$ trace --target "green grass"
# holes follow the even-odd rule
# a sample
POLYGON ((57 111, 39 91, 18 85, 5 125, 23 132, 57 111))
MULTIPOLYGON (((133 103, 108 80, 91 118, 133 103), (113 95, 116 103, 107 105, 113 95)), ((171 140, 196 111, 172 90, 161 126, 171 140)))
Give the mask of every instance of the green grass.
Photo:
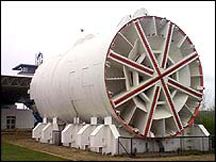
POLYGON ((1 144, 1 160, 4 161, 65 161, 68 159, 64 159, 59 157, 54 156, 44 153, 37 151, 32 150, 27 148, 15 145, 8 143, 4 142, 2 143, 1 144))
POLYGON ((215 133, 215 110, 211 110, 207 111, 199 111, 199 112, 196 118, 195 119, 195 123, 199 124, 203 124, 206 129, 208 130, 211 135, 214 135, 215 133))

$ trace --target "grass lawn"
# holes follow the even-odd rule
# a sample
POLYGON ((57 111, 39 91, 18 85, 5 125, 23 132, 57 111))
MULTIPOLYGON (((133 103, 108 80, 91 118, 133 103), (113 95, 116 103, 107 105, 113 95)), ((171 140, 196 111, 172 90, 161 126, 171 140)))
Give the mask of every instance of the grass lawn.
POLYGON ((125 156, 119 156, 103 155, 89 151, 85 151, 83 150, 70 147, 62 146, 58 146, 39 142, 32 139, 32 132, 27 132, 1 132, 1 156, 1 161, 36 161, 67 161, 68 158, 72 161, 125 161, 123 162, 130 161, 215 161, 215 156, 214 152, 195 155, 195 152, 191 152, 191 154, 186 156, 184 155, 174 156, 160 157, 156 155, 155 157, 137 157, 132 158, 125 156), (58 156, 61 155, 61 157, 58 156))
POLYGON ((4 142, 2 143, 1 144, 1 161, 65 161, 68 159, 64 159, 59 157, 54 156, 44 153, 36 151, 30 149, 15 145, 8 143, 4 142))

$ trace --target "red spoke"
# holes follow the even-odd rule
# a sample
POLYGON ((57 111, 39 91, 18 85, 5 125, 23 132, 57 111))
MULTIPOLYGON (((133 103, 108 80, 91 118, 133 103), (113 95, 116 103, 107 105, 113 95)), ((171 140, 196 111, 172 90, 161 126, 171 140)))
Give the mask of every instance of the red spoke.
POLYGON ((117 107, 122 104, 124 103, 133 97, 137 95, 143 91, 151 86, 155 85, 153 84, 155 83, 161 78, 157 76, 158 77, 155 77, 151 79, 150 79, 136 87, 129 91, 117 98, 113 101, 116 107, 117 107))
POLYGON ((176 124, 180 131, 181 130, 182 130, 183 127, 181 122, 180 119, 179 115, 178 114, 175 109, 173 102, 170 96, 170 94, 168 88, 163 79, 161 79, 162 86, 165 93, 166 99, 173 115, 174 116, 174 120, 176 124))
POLYGON ((137 95, 155 83, 160 79, 164 77, 165 76, 170 75, 178 69, 181 68, 194 60, 197 59, 198 55, 195 53, 193 54, 192 54, 188 57, 187 57, 173 66, 168 69, 163 73, 161 75, 154 78, 150 79, 142 84, 141 84, 138 86, 127 92, 123 95, 114 100, 114 103, 116 106, 122 104, 128 100, 129 99, 137 95))
MULTIPOLYGON (((119 33, 126 42, 131 46, 130 51, 126 50, 130 53, 126 56, 116 52, 111 49, 107 56, 109 61, 114 64, 118 64, 121 68, 123 66, 124 81, 120 83, 125 83, 125 87, 121 88, 111 99, 112 105, 115 111, 120 108, 126 108, 131 106, 122 104, 133 102, 134 110, 130 109, 127 112, 120 116, 127 124, 134 115, 135 109, 138 108, 145 113, 141 114, 143 119, 134 124, 134 121, 130 121, 136 126, 142 126, 141 133, 142 131, 142 136, 148 137, 151 130, 154 132, 167 134, 165 125, 167 125, 163 119, 163 131, 152 128, 152 123, 154 123, 154 116, 157 115, 161 118, 165 118, 167 117, 165 113, 167 105, 171 118, 175 123, 170 123, 170 127, 175 127, 178 134, 184 129, 183 124, 185 124, 187 117, 182 116, 179 110, 183 109, 182 105, 177 104, 173 97, 177 91, 181 93, 185 93, 189 98, 193 97, 199 100, 202 98, 202 90, 199 91, 194 85, 185 85, 180 82, 173 79, 170 76, 180 71, 181 72, 183 68, 191 68, 191 63, 200 59, 195 49, 189 54, 182 51, 176 55, 177 60, 170 58, 170 53, 173 46, 180 48, 185 40, 181 40, 176 44, 172 44, 173 37, 175 28, 175 24, 165 19, 161 22, 156 21, 156 16, 153 20, 154 33, 148 33, 144 26, 141 18, 134 19, 132 24, 135 30, 134 36, 126 38, 125 36, 119 33), (165 28, 161 30, 165 30, 165 39, 157 48, 153 41, 158 40, 155 36, 157 33, 157 26, 161 23, 162 26, 166 24, 165 28), (166 106, 161 112, 165 114, 157 114, 157 104, 160 105, 166 106), (164 94, 164 101, 157 101, 162 90, 164 94), (169 67, 165 66, 170 59, 173 64, 169 67), (171 94, 169 87, 173 88, 176 90, 171 94), (145 91, 151 88, 153 88, 153 96, 151 91, 149 92, 145 91), (130 69, 134 73, 128 73, 130 69), (152 67, 148 68, 149 62, 152 67), (145 108, 146 103, 149 109, 145 108), (138 76, 141 74, 146 74, 144 75, 138 76), (157 84, 161 82, 160 86, 157 84), (148 98, 150 94, 151 98, 148 98)), ((200 87, 202 84, 202 76, 200 76, 200 87)), ((176 32, 184 37, 185 33, 176 32)), ((188 47, 193 48, 191 43, 186 45, 188 47)), ((120 109, 120 112, 125 111, 120 109)), ((203 74, 201 70, 200 75, 203 74)), ((187 40, 187 37, 183 38, 187 40)))
POLYGON ((135 25, 135 26, 138 32, 137 32, 141 40, 141 41, 143 44, 148 56, 149 57, 152 64, 158 75, 162 74, 161 73, 158 67, 158 65, 155 57, 152 52, 151 48, 148 42, 144 32, 138 20, 137 22, 136 20, 135 25))
POLYGON ((152 76, 154 72, 153 70, 143 65, 137 63, 125 57, 113 52, 110 52, 108 56, 108 58, 110 58, 118 62, 119 63, 129 67, 137 71, 142 72, 145 74, 152 76))
POLYGON ((186 93, 199 99, 202 98, 202 93, 199 92, 193 89, 182 84, 178 82, 173 79, 169 78, 168 80, 168 84, 186 93))
POLYGON ((162 77, 173 74, 173 73, 187 65, 192 62, 198 58, 198 56, 196 52, 193 53, 186 57, 182 60, 178 62, 177 63, 166 70, 165 69, 164 73, 161 74, 161 78, 162 77))
POLYGON ((156 105, 157 99, 158 101, 159 94, 159 90, 160 86, 156 86, 154 93, 153 98, 151 105, 150 112, 149 110, 147 122, 144 130, 144 136, 146 137, 148 134, 150 127, 150 126, 152 122, 152 118, 156 105))
POLYGON ((169 22, 169 24, 166 38, 165 43, 164 49, 162 57, 162 62, 161 67, 164 68, 166 64, 167 60, 167 56, 169 51, 169 48, 171 43, 171 39, 173 31, 174 25, 173 26, 171 22, 169 22))

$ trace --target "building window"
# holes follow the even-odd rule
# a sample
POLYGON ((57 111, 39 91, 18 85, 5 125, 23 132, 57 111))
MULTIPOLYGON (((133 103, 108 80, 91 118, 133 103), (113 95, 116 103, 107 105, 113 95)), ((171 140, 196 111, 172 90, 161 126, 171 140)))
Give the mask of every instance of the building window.
POLYGON ((6 119, 6 128, 9 129, 15 129, 15 120, 16 120, 15 116, 7 116, 6 119))

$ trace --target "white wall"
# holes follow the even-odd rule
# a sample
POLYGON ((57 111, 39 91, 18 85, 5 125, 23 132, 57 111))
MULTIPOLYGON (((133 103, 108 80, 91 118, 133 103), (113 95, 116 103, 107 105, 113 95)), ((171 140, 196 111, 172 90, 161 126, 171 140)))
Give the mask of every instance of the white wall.
POLYGON ((6 109, 1 107, 1 130, 6 129, 6 120, 7 116, 16 116, 16 123, 15 127, 19 129, 30 129, 34 127, 34 117, 32 113, 32 110, 22 109, 17 109, 13 107, 14 108, 8 108, 6 109))
POLYGON ((26 128, 33 128, 34 126, 34 117, 32 113, 32 110, 17 110, 16 119, 16 128, 21 128, 19 129, 26 128))

